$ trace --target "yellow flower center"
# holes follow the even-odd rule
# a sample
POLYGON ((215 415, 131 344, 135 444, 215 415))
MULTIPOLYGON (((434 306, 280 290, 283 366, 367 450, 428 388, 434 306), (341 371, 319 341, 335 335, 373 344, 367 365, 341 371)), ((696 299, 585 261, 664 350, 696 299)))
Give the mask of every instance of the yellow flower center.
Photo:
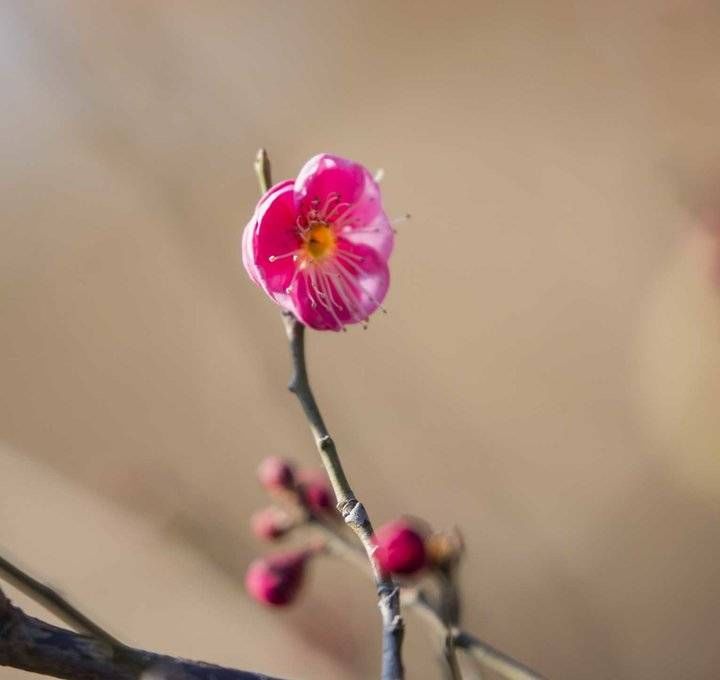
POLYGON ((304 242, 303 247, 307 255, 313 260, 321 260, 329 256, 334 252, 336 245, 336 238, 330 226, 324 222, 312 222, 303 237, 304 242))

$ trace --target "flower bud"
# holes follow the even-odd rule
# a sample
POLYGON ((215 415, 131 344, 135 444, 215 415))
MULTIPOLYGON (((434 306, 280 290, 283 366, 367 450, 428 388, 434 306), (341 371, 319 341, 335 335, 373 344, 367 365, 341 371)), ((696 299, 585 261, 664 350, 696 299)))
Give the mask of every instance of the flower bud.
POLYGON ((426 559, 424 540, 421 532, 405 519, 400 519, 388 523, 379 528, 375 533, 377 548, 375 555, 381 567, 387 571, 400 574, 412 574, 425 567, 426 559))
POLYGON ((461 532, 456 528, 450 531, 442 531, 431 534, 425 541, 425 546, 428 564, 433 567, 443 570, 447 570, 452 568, 458 564, 464 550, 464 543, 461 532))
POLYGON ((253 514, 250 521, 252 533, 261 540, 274 540, 280 538, 288 532, 292 525, 291 521, 287 514, 275 507, 268 507, 253 514))
POLYGON ((260 465, 257 472, 258 478, 263 487, 267 490, 273 492, 292 489, 295 483, 295 474, 293 466, 288 460, 275 456, 271 456, 264 459, 260 465))
POLYGON ((286 605, 293 601, 300 589, 304 578, 305 566, 311 552, 306 550, 281 553, 256 559, 250 565, 246 574, 245 585, 248 592, 254 599, 263 604, 273 606, 281 606, 286 605))
POLYGON ((299 484, 301 488, 304 500, 310 510, 316 513, 325 513, 334 509, 335 503, 334 493, 331 488, 326 474, 320 470, 302 470, 299 474, 299 484))

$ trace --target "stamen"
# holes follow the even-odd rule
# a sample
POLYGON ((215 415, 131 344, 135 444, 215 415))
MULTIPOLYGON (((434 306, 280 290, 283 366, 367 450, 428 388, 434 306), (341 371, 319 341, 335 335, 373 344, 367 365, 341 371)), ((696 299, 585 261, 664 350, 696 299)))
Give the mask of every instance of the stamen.
POLYGON ((292 257, 296 261, 301 251, 299 249, 292 251, 279 255, 270 255, 268 258, 269 262, 273 263, 279 260, 284 259, 288 257, 292 257))
POLYGON ((306 274, 306 280, 305 282, 306 286, 306 291, 312 307, 313 309, 317 309, 317 303, 311 292, 312 282, 311 280, 309 282, 307 279, 311 279, 309 269, 305 270, 302 270, 302 274, 306 274))
POLYGON ((298 277, 303 270, 302 266, 296 268, 294 272, 290 282, 286 288, 286 293, 291 294, 293 290, 296 281, 298 277))
MULTIPOLYGON (((352 264, 339 259, 337 259, 337 268, 343 273, 345 277, 352 281, 384 314, 387 314, 387 311, 381 304, 367 289, 361 282, 358 277, 353 280, 349 278, 353 273, 347 269, 348 264, 352 264)), ((359 273, 363 272, 355 264, 354 265, 359 273)))
POLYGON ((326 293, 322 290, 318 284, 317 272, 315 267, 311 267, 309 272, 311 285, 316 294, 319 301, 322 307, 329 311, 331 311, 329 304, 327 302, 327 297, 326 293))
POLYGON ((335 263, 328 263, 327 267, 336 280, 336 288, 338 293, 352 315, 357 319, 362 319, 364 315, 358 299, 357 294, 353 288, 353 283, 349 278, 346 282, 342 272, 335 263))
POLYGON ((327 288, 327 281, 319 276, 321 270, 311 267, 311 277, 312 283, 324 308, 330 313, 333 319, 342 330, 345 330, 345 326, 338 317, 332 304, 323 303, 323 298, 326 300, 332 300, 332 299, 327 288), (324 290, 319 289, 318 282, 324 287, 324 290))
POLYGON ((347 258, 351 261, 360 262, 364 261, 364 257, 352 252, 339 248, 338 248, 336 252, 336 256, 341 257, 347 258))
POLYGON ((339 199, 339 194, 336 192, 331 192, 328 196, 322 208, 320 209, 319 214, 323 221, 327 219, 327 211, 331 204, 339 199))
POLYGON ((333 213, 341 206, 348 206, 346 210, 339 216, 335 218, 333 218, 335 223, 338 228, 344 227, 346 219, 356 208, 355 204, 341 203, 333 209, 333 213))
POLYGON ((317 272, 319 278, 324 284, 327 291, 329 300, 339 311, 343 311, 344 307, 334 299, 332 282, 329 278, 329 274, 328 274, 319 268, 317 272))
POLYGON ((342 228, 343 233, 350 233, 348 232, 357 233, 378 233, 382 230, 378 227, 355 227, 347 225, 342 228))

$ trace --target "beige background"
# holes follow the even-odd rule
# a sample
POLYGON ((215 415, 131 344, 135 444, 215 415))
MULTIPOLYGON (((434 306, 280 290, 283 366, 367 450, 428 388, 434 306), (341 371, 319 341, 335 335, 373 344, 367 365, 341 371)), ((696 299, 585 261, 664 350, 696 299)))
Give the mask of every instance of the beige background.
MULTIPOLYGON (((720 662, 720 459, 720 301, 711 276, 718 243, 697 217, 711 204, 720 150, 720 10, 717 2, 246 2, 5 0, 0 6, 0 231, 0 428, 0 547, 84 605, 117 634, 136 644, 296 678, 371 678, 377 670, 378 626, 372 588, 328 561, 317 566, 299 605, 284 613, 262 610, 244 596, 243 568, 261 549, 248 533, 247 517, 265 502, 252 477, 258 461, 269 452, 317 462, 304 421, 285 388, 289 366, 277 311, 247 279, 239 260, 239 235, 257 199, 251 161, 259 144, 271 149, 277 180, 292 176, 310 155, 329 150, 386 170, 383 186, 389 214, 413 213, 398 235, 387 315, 344 335, 312 333, 309 342, 313 381, 354 483, 379 523, 407 511, 441 526, 460 525, 469 545, 463 576, 467 627, 555 679, 716 679, 720 662)), ((435 678, 432 636, 408 616, 407 664, 412 678, 435 678)), ((19 680, 23 674, 0 669, 0 677, 19 680)))

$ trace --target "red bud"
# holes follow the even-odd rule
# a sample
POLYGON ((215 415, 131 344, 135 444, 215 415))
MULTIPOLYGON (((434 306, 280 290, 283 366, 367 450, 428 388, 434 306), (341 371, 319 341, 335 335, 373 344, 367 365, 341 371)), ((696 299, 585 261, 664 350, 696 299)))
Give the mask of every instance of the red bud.
POLYGON ((246 574, 245 583, 247 591, 254 599, 263 604, 271 606, 285 606, 294 600, 302 584, 307 560, 311 553, 304 550, 276 554, 257 559, 251 563, 246 574))
POLYGON ((464 548, 464 543, 462 535, 458 529, 455 528, 449 531, 442 531, 433 533, 426 538, 425 543, 428 564, 433 567, 443 570, 448 570, 454 568, 460 561, 464 548))
POLYGON ((281 537, 286 534, 291 527, 291 522, 289 517, 282 511, 274 507, 268 507, 253 514, 250 521, 252 531, 255 536, 263 540, 274 540, 281 537))
POLYGON ((270 456, 263 460, 258 469, 257 475, 260 482, 265 489, 272 492, 292 489, 295 483, 295 476, 294 469, 291 463, 285 459, 275 456, 270 456))
POLYGON ((412 574, 423 568, 426 562, 426 554, 423 536, 411 523, 403 519, 399 519, 388 523, 379 528, 375 533, 377 548, 375 555, 381 567, 390 572, 402 574, 412 574))
POLYGON ((312 511, 318 513, 323 513, 334 509, 335 503, 335 499, 334 494, 330 486, 326 473, 320 470, 301 470, 299 474, 300 484, 305 502, 312 511))

